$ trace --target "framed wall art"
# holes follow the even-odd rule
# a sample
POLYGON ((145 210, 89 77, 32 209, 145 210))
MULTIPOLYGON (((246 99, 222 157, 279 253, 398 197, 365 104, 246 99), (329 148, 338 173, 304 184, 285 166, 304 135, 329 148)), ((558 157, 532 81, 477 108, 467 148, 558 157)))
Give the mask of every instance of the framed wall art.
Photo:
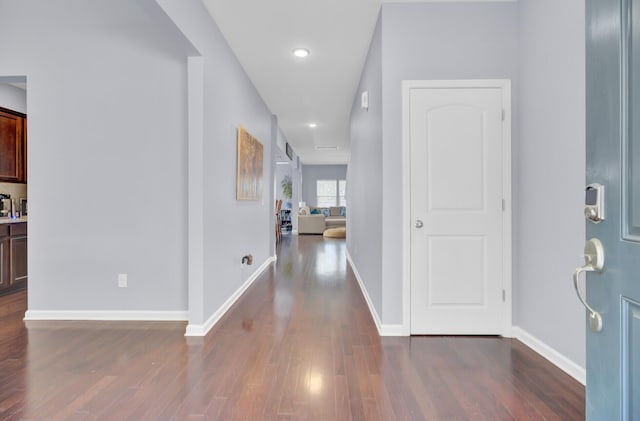
POLYGON ((237 148, 238 151, 237 156, 237 200, 250 201, 262 200, 263 182, 263 159, 264 149, 262 144, 253 136, 241 126, 238 127, 237 148))

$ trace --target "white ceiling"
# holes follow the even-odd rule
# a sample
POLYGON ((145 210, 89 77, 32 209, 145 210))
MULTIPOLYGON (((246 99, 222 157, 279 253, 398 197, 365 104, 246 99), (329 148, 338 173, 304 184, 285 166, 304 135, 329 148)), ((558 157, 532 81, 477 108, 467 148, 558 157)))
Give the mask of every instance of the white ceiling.
POLYGON ((243 67, 272 112, 278 116, 279 125, 296 153, 305 164, 347 163, 349 151, 349 121, 351 108, 377 18, 381 0, 326 0, 318 1, 296 0, 203 0, 243 67), (304 60, 294 58, 290 52, 297 47, 308 48, 312 54, 304 60), (338 146, 338 151, 316 151, 315 146, 338 146), (319 126, 314 129, 308 127, 307 122, 316 122, 319 126))

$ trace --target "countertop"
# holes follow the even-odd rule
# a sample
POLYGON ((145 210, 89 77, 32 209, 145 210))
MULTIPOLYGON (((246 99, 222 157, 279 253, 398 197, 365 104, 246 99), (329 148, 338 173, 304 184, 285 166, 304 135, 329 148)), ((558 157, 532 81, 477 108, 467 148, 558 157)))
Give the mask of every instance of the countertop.
POLYGON ((27 222, 29 217, 25 216, 20 218, 15 219, 7 218, 9 217, 4 217, 0 218, 0 224, 9 224, 16 223, 27 222))

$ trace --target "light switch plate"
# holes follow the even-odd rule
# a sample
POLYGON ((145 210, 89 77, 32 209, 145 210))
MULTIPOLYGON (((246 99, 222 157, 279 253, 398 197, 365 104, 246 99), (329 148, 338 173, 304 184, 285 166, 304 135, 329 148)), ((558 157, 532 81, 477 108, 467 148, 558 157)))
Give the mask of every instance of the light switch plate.
POLYGON ((128 278, 127 274, 118 274, 118 287, 123 288, 127 288, 128 284, 128 278))

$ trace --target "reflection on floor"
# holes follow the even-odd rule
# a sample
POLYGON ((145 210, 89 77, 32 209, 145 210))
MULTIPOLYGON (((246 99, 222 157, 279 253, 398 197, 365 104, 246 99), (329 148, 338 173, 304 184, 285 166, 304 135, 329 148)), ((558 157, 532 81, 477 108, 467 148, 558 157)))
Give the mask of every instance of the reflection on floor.
POLYGON ((21 319, 26 306, 25 293, 0 298, 0 419, 169 419, 318 420, 563 419, 584 419, 584 387, 515 340, 486 337, 438 337, 380 338, 346 260, 344 239, 325 239, 321 236, 285 236, 279 250, 278 263, 264 273, 205 339, 185 339, 183 322, 62 322, 30 323, 27 329, 21 319))

